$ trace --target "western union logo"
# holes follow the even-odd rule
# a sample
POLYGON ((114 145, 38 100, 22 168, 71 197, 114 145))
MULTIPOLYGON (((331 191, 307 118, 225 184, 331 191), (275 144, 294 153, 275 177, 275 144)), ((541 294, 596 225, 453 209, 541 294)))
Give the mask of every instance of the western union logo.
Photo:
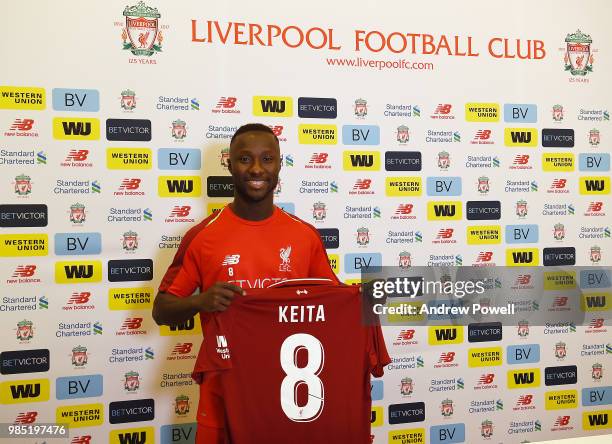
POLYGON ((512 147, 536 147, 538 143, 537 129, 533 128, 505 128, 504 133, 504 142, 505 146, 512 147))
POLYGON ((265 116, 282 117, 291 117, 293 114, 293 103, 291 97, 269 96, 253 96, 253 115, 267 117, 265 116))
POLYGON ((427 216, 428 220, 460 220, 462 217, 462 203, 459 201, 429 201, 427 205, 427 216))
POLYGON ((537 266, 539 263, 539 249, 535 248, 527 248, 523 249, 506 249, 506 266, 537 266))
POLYGON ((96 404, 77 405, 58 407, 56 410, 56 423, 66 423, 70 428, 77 427, 88 427, 102 425, 104 420, 103 413, 103 404, 100 403, 96 404))
POLYGON ((466 121, 471 122, 498 122, 500 118, 500 108, 499 104, 495 103, 465 103, 465 109, 466 121))
POLYGON ((579 189, 580 194, 610 194, 610 177, 606 176, 599 176, 597 177, 582 177, 579 179, 580 191, 579 189))
POLYGON ((432 326, 428 328, 428 343, 431 345, 437 345, 458 344, 463 342, 463 326, 432 326))
POLYGON ((405 196, 420 196, 422 193, 422 182, 421 177, 387 177, 385 182, 386 196, 396 197, 405 196))
POLYGON ((6 404, 40 402, 49 401, 50 385, 48 379, 34 379, 32 380, 21 380, 4 382, 0 383, 0 404, 6 404))
POLYGON ((380 170, 380 153, 375 151, 343 151, 343 170, 380 170))
POLYGON ((565 390, 561 391, 553 391, 545 393, 545 410, 555 410, 562 409, 577 408, 578 404, 577 395, 577 390, 565 390))
POLYGON ((53 119, 53 136, 55 139, 66 140, 98 140, 100 137, 100 130, 99 119, 93 118, 65 118, 59 117, 53 119))
POLYGON ((583 412, 583 430, 604 429, 608 429, 612 428, 612 409, 606 410, 583 412))
POLYGON ((421 308, 424 304, 421 302, 397 302, 393 303, 388 303, 387 321, 391 323, 410 323, 425 320, 425 312, 421 313, 421 308), (415 309, 409 309, 410 305, 415 309))
POLYGON ((300 124, 298 127, 298 140, 300 144, 312 144, 333 145, 337 144, 337 126, 329 124, 300 124))
POLYGON ((109 169, 134 170, 133 169, 143 170, 152 168, 152 151, 147 148, 108 148, 106 153, 107 167, 109 169))
POLYGON ((612 293, 606 292, 602 292, 598 293, 585 293, 581 295, 581 307, 582 311, 588 312, 597 311, 608 311, 611 307, 611 303, 612 293))
POLYGON ((571 289, 576 287, 576 276, 575 272, 544 272, 544 290, 560 290, 571 289))
POLYGON ((507 376, 507 380, 508 388, 519 388, 536 387, 540 386, 540 368, 534 368, 532 369, 524 369, 518 370, 508 371, 507 376))
POLYGON ((371 407, 371 426, 374 427, 382 426, 383 424, 383 407, 377 406, 373 407, 371 407))
MULTIPOLYGON (((425 428, 416 428, 414 429, 405 429, 390 431, 388 441, 389 444, 425 444, 425 428)), ((457 442, 455 441, 448 441, 451 442, 457 442)))
POLYGON ((134 428, 128 429, 112 430, 109 435, 109 444, 154 444, 155 440, 154 431, 154 427, 145 427, 141 428, 134 428))
POLYGON ((79 261, 73 262, 69 261, 55 262, 55 283, 65 283, 100 282, 102 279, 102 265, 100 261, 79 261))
POLYGON ((467 243, 471 245, 480 244, 497 244, 501 243, 501 226, 492 226, 467 226, 467 243))
POLYGON ((211 214, 216 213, 224 208, 229 202, 220 202, 218 203, 211 203, 207 204, 207 216, 210 216, 211 214))
POLYGON ((160 176, 158 179, 158 195, 161 197, 201 197, 201 178, 198 176, 160 176))
POLYGON ((575 170, 575 159, 573 154, 569 153, 546 153, 542 155, 542 167, 543 171, 552 172, 569 172, 575 170))
POLYGON ((173 325, 172 326, 162 325, 160 327, 160 335, 165 336, 193 335, 202 333, 200 318, 198 313, 195 316, 179 324, 173 325))
POLYGON ((0 257, 11 257, 34 256, 48 256, 48 234, 17 234, 15 235, 0 235, 0 257))
POLYGON ((108 303, 109 309, 114 310, 147 309, 152 308, 153 298, 153 288, 149 287, 143 287, 141 288, 110 288, 108 294, 108 303))
POLYGON ((498 366, 502 364, 502 347, 490 347, 488 348, 473 348, 468 350, 468 367, 475 367, 498 366))
POLYGON ((333 272, 336 274, 340 273, 340 262, 339 255, 335 254, 328 254, 328 260, 333 272))
POLYGON ((44 110, 46 107, 46 102, 45 89, 36 87, 0 86, 0 109, 15 109, 38 110, 44 110))

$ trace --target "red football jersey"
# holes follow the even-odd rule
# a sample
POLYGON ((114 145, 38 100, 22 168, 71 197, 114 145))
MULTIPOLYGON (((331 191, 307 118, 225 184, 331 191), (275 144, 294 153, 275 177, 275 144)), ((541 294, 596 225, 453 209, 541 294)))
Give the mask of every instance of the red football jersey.
POLYGON ((214 371, 219 375, 221 392, 225 405, 227 427, 232 442, 243 444, 279 443, 284 442, 311 444, 319 442, 365 444, 370 442, 371 395, 370 375, 382 376, 384 366, 390 362, 379 326, 366 326, 362 319, 361 298, 357 287, 321 285, 317 286, 297 285, 288 286, 284 284, 276 288, 247 291, 247 296, 237 298, 226 312, 214 314, 204 326, 205 341, 200 353, 200 371, 214 371))

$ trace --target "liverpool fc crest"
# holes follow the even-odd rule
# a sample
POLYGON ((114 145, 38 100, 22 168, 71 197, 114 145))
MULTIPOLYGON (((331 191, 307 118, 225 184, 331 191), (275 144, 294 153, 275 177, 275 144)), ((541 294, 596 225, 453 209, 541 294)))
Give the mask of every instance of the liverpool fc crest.
POLYGON ((136 5, 132 6, 126 6, 123 12, 123 16, 125 16, 125 27, 122 32, 123 46, 123 50, 130 50, 135 56, 150 56, 162 50, 162 45, 163 37, 159 27, 158 21, 161 16, 156 8, 146 6, 145 2, 141 1, 136 5))

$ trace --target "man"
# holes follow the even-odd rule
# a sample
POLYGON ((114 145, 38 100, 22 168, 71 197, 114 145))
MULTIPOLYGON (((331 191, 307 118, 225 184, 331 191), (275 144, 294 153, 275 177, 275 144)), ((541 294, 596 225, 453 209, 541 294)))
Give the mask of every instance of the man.
MULTIPOLYGON (((311 277, 330 278, 339 283, 330 266, 317 229, 273 205, 273 196, 281 166, 278 137, 266 126, 261 124, 248 124, 239 128, 231 139, 228 168, 232 176, 234 185, 234 200, 219 212, 210 216, 189 230, 184 237, 172 263, 161 282, 153 309, 153 318, 159 324, 170 325, 180 323, 200 313, 202 324, 207 321, 207 313, 226 310, 236 297, 248 296, 248 288, 264 288, 273 283, 287 279, 311 277)), ((198 426, 197 443, 226 443, 225 413, 219 391, 218 375, 211 373, 203 375, 199 368, 200 356, 194 368, 194 376, 201 384, 197 420, 198 426)))

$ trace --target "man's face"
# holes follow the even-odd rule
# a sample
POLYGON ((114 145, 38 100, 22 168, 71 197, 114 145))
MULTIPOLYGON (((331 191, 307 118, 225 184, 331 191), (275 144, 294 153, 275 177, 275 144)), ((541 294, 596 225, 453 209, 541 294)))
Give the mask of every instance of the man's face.
POLYGON ((251 131, 242 134, 236 138, 230 148, 229 170, 232 175, 235 188, 237 195, 247 202, 258 202, 271 195, 276 187, 281 166, 279 145, 271 133, 256 131, 251 131))

